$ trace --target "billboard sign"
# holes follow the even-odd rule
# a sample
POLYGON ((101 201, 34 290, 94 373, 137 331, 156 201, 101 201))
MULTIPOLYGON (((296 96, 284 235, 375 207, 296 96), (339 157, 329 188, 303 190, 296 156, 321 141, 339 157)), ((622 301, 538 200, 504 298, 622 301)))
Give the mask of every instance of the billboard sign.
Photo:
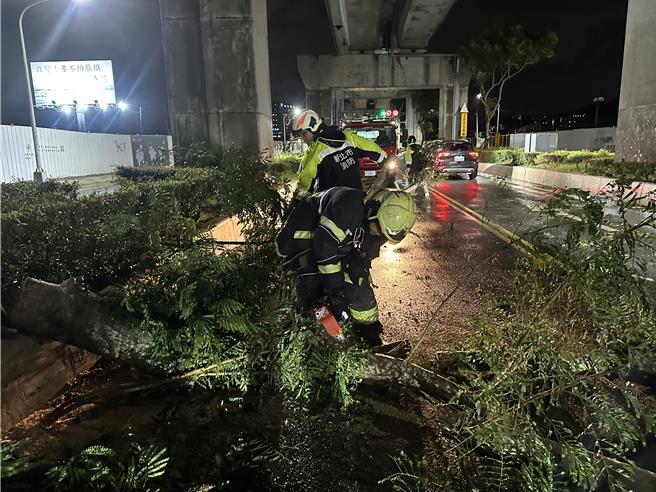
POLYGON ((73 105, 75 100, 79 105, 106 104, 116 104, 113 73, 111 60, 92 60, 86 61, 30 62, 35 102, 36 106, 65 105, 73 105))

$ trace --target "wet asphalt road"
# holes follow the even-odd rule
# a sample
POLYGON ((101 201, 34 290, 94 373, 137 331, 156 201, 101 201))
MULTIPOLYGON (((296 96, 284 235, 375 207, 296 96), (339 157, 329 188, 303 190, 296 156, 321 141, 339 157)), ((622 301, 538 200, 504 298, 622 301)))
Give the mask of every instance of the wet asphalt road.
MULTIPOLYGON (((399 245, 385 245, 381 250, 381 256, 373 262, 372 275, 384 330, 383 338, 387 340, 408 339, 415 342, 432 314, 438 311, 422 354, 431 358, 435 351, 457 349, 465 339, 476 334, 476 324, 488 315, 487 307, 495 300, 502 299, 509 291, 512 280, 510 273, 521 253, 484 228, 477 220, 455 207, 433 190, 438 191, 497 223, 513 233, 530 241, 536 238, 536 230, 541 239, 551 242, 561 240, 578 212, 573 211, 572 216, 550 218, 541 213, 543 206, 553 195, 553 190, 535 185, 506 182, 479 176, 478 180, 456 179, 439 182, 432 188, 418 188, 416 196, 421 213, 413 230, 418 236, 409 236, 399 245), (447 304, 438 309, 441 302, 454 289, 455 293, 447 304)), ((656 258, 653 252, 644 249, 639 253, 649 262, 648 277, 656 278, 656 258)), ((606 212, 613 216, 616 212, 609 203, 606 212)), ((633 213, 632 219, 637 222, 642 216, 633 213)), ((656 234, 649 239, 656 245, 656 234)))

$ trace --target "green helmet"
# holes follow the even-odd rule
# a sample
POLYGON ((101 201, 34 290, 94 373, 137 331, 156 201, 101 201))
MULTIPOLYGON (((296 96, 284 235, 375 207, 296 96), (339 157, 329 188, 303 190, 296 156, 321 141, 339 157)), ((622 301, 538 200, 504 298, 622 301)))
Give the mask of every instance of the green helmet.
POLYGON ((416 220, 416 205, 413 199, 408 193, 398 190, 384 190, 377 193, 373 196, 372 200, 380 203, 377 213, 369 218, 371 220, 375 219, 379 222, 381 230, 385 237, 390 241, 396 243, 400 242, 407 234, 410 231, 416 220))

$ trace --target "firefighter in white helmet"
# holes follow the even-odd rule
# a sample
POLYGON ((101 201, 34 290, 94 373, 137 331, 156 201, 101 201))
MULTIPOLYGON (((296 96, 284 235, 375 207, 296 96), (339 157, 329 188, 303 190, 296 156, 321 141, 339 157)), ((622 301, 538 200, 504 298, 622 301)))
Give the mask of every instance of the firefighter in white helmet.
POLYGON ((363 157, 367 157, 380 164, 387 156, 379 145, 352 132, 345 132, 334 126, 327 126, 322 120, 317 113, 309 109, 304 109, 292 118, 290 125, 290 130, 293 135, 298 137, 310 147, 307 153, 298 176, 298 184, 294 195, 295 203, 312 193, 326 190, 336 186, 342 186, 362 190, 362 185, 358 160, 363 157))

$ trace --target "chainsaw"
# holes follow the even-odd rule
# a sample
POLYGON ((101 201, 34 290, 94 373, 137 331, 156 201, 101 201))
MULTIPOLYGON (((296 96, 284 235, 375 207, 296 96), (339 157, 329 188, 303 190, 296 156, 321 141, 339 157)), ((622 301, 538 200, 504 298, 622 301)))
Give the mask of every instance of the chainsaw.
MULTIPOLYGON (((313 310, 316 318, 330 337, 342 343, 345 339, 340 322, 336 318, 327 304, 321 304, 313 310)), ((342 322, 344 322, 348 319, 348 315, 346 313, 342 313, 342 322)))

